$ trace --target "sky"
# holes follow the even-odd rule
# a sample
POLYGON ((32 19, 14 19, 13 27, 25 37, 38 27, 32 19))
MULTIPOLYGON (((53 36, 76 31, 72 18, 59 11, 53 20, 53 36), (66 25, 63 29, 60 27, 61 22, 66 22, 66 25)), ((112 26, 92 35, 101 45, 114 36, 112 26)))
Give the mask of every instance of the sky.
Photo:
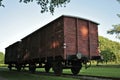
POLYGON ((35 3, 28 3, 30 4, 19 3, 19 0, 3 0, 3 5, 4 3, 5 7, 6 8, 0 7, 0 50, 1 52, 5 52, 5 48, 11 44, 12 44, 17 41, 18 41, 29 34, 38 29, 44 25, 50 22, 58 17, 62 15, 69 15, 76 16, 88 19, 96 22, 100 24, 99 26, 98 24, 98 31, 100 36, 103 36, 111 40, 115 41, 120 42, 120 40, 116 39, 114 35, 111 35, 107 34, 107 30, 112 29, 112 25, 120 23, 120 19, 116 14, 120 13, 120 4, 115 0, 71 0, 70 3, 66 4, 66 7, 60 7, 55 9, 54 15, 53 16, 50 12, 44 13, 40 13, 41 8, 35 3))

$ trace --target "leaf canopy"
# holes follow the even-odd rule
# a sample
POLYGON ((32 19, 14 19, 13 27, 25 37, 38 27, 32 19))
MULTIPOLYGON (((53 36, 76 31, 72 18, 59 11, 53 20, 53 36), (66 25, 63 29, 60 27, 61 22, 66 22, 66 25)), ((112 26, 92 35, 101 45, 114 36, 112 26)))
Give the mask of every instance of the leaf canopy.
MULTIPOLYGON (((35 3, 41 7, 41 13, 48 12, 48 11, 52 13, 53 14, 56 7, 65 7, 68 2, 69 4, 70 0, 19 0, 20 3, 23 3, 21 2, 28 4, 26 3, 34 2, 32 1, 37 2, 35 3)), ((1 6, 5 7, 4 6, 2 3, 3 0, 0 0, 0 6, 1 6)))

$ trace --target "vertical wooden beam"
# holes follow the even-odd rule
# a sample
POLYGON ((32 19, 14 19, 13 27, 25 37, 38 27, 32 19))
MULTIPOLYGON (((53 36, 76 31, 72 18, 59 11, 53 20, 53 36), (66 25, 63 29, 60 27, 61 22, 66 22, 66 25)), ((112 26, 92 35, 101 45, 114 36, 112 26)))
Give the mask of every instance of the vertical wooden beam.
POLYGON ((78 18, 74 19, 76 20, 75 23, 76 21, 75 25, 76 29, 76 36, 75 34, 76 38, 76 54, 79 53, 79 39, 78 41, 79 37, 79 35, 78 31, 79 33, 78 29, 79 31, 78 24, 78 18))
POLYGON ((88 58, 91 59, 90 57, 91 55, 91 49, 90 46, 91 48, 91 44, 90 35, 91 37, 90 30, 90 21, 88 21, 88 50, 89 50, 88 54, 88 58))

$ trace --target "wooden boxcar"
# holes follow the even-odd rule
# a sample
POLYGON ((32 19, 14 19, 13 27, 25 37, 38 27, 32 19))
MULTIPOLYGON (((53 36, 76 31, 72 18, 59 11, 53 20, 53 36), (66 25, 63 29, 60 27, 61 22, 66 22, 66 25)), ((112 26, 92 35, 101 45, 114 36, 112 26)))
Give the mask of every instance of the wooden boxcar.
MULTIPOLYGON (((54 65, 53 69, 55 72, 55 73, 59 72, 59 73, 61 72, 55 70, 57 66, 57 70, 59 66, 56 65, 60 64, 58 65, 62 65, 62 68, 59 69, 70 67, 72 70, 73 74, 77 74, 79 72, 73 72, 75 71, 79 71, 79 70, 81 67, 81 63, 89 60, 90 59, 95 59, 99 58, 98 45, 98 31, 97 27, 98 23, 88 20, 81 18, 69 16, 62 16, 44 26, 31 34, 27 36, 22 39, 23 47, 25 55, 26 62, 30 64, 32 67, 35 67, 38 62, 40 65, 44 62, 47 67, 46 69, 48 73, 48 71, 51 66, 54 65), (79 66, 78 70, 76 67, 73 69, 72 66, 76 65, 74 66, 78 65, 79 66), (75 69, 77 69, 77 70, 73 70, 75 69), (55 63, 52 63, 53 62, 55 63), (58 63, 59 62, 61 63, 58 63)), ((31 68, 33 69, 35 68, 31 68)))
POLYGON ((86 64, 89 60, 94 59, 94 60, 99 59, 100 59, 100 56, 98 50, 98 23, 94 22, 93 21, 77 17, 63 15, 39 29, 32 33, 22 39, 21 38, 22 48, 22 63, 25 64, 29 64, 29 70, 33 72, 34 72, 37 67, 44 67, 47 73, 50 69, 52 67, 55 74, 59 75, 62 73, 62 69, 66 68, 70 68, 73 74, 78 74, 82 66, 82 63, 86 64))

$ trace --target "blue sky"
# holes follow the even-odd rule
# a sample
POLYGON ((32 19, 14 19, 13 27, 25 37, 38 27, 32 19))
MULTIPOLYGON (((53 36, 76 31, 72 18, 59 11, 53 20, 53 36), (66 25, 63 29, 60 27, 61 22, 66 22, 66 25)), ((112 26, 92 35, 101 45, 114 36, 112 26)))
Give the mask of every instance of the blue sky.
POLYGON ((5 8, 0 7, 0 51, 4 52, 4 48, 15 42, 20 40, 20 39, 24 37, 30 33, 36 30, 49 22, 53 20, 61 15, 65 14, 66 15, 71 15, 86 18, 94 21, 100 23, 99 28, 99 35, 106 37, 112 40, 114 40, 120 42, 120 40, 117 39, 113 36, 107 34, 106 31, 110 29, 111 29, 113 24, 117 24, 120 23, 120 18, 119 18, 115 15, 118 13, 120 13, 120 4, 115 0, 71 0, 71 2, 67 4, 65 8, 64 7, 60 8, 56 8, 54 15, 50 15, 52 14, 48 12, 48 13, 41 14, 40 11, 41 10, 39 6, 34 3, 25 4, 23 3, 19 3, 19 0, 3 0, 3 4, 5 5, 5 8))

